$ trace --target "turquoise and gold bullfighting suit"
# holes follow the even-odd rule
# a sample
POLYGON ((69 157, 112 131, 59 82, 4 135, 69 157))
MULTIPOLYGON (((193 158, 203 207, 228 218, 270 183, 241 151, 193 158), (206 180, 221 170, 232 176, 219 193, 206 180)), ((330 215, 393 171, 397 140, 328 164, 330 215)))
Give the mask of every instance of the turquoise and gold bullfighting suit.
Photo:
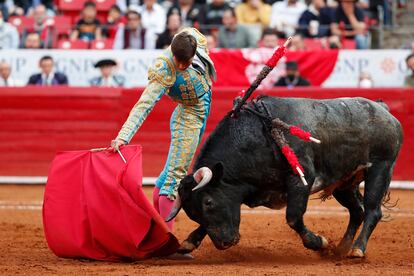
POLYGON ((213 63, 208 55, 206 38, 194 28, 187 28, 182 31, 187 32, 197 39, 197 49, 191 66, 185 70, 179 70, 175 67, 170 47, 165 50, 161 56, 157 57, 153 66, 149 70, 149 83, 138 101, 131 111, 127 120, 116 138, 129 142, 154 106, 165 93, 173 100, 178 103, 171 117, 170 123, 171 135, 171 142, 167 160, 164 168, 156 182, 156 186, 160 189, 160 195, 164 195, 173 200, 176 196, 179 182, 186 174, 203 133, 210 110, 211 98, 211 79, 217 78, 213 63))

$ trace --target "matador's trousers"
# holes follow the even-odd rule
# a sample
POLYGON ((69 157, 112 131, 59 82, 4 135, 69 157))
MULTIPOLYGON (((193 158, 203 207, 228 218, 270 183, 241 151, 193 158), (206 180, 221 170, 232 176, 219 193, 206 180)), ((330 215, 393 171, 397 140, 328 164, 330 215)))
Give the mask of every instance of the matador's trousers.
POLYGON ((197 103, 194 105, 190 105, 178 104, 173 113, 170 120, 171 139, 168 156, 166 163, 163 170, 157 180, 156 185, 160 190, 159 195, 164 195, 173 200, 176 196, 179 183, 186 175, 198 145, 202 137, 210 110, 211 100, 211 90, 199 98, 197 103))

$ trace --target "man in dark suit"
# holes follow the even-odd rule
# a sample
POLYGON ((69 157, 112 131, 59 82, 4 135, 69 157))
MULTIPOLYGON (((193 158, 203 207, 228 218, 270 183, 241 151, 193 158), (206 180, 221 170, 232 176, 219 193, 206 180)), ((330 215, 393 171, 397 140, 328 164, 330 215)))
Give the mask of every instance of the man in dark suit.
POLYGON ((298 69, 298 65, 296 61, 288 61, 290 62, 286 62, 286 76, 280 78, 274 86, 284 86, 290 88, 292 88, 298 86, 309 86, 311 85, 309 81, 301 77, 298 69))
POLYGON ((30 77, 28 83, 28 85, 41 85, 45 86, 58 85, 68 85, 68 80, 66 75, 62 73, 56 72, 54 70, 54 62, 52 57, 50 56, 45 56, 40 59, 39 64, 40 70, 41 68, 41 73, 35 74, 30 77))

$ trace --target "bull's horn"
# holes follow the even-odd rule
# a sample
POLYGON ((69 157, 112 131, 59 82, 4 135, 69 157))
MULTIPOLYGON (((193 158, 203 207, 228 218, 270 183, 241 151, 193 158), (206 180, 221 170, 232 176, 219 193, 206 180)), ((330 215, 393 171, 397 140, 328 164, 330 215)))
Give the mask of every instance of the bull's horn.
POLYGON ((167 222, 168 222, 175 218, 179 212, 181 208, 181 200, 179 195, 177 193, 177 196, 174 202, 173 208, 172 209, 169 215, 165 220, 167 222))
POLYGON ((193 176, 198 185, 191 190, 194 191, 203 187, 209 183, 212 178, 213 174, 211 170, 207 167, 202 167, 195 172, 193 176))

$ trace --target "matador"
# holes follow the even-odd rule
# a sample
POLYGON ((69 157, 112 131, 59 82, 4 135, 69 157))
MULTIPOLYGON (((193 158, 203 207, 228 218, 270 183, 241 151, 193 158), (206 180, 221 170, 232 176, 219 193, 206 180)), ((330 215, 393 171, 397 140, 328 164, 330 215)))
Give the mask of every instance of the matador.
MULTIPOLYGON (((115 140, 111 142, 111 147, 116 151, 121 145, 129 143, 155 105, 165 93, 173 100, 178 103, 170 119, 171 141, 167 159, 164 167, 157 180, 153 195, 154 206, 164 219, 168 216, 175 200, 179 183, 186 175, 195 152, 205 128, 210 109, 212 80, 216 79, 216 72, 213 63, 208 54, 206 38, 196 28, 185 28, 173 38, 171 45, 158 57, 148 71, 149 82, 138 101, 132 109, 127 119, 115 140)), ((172 231, 173 220, 168 225, 172 231)))

